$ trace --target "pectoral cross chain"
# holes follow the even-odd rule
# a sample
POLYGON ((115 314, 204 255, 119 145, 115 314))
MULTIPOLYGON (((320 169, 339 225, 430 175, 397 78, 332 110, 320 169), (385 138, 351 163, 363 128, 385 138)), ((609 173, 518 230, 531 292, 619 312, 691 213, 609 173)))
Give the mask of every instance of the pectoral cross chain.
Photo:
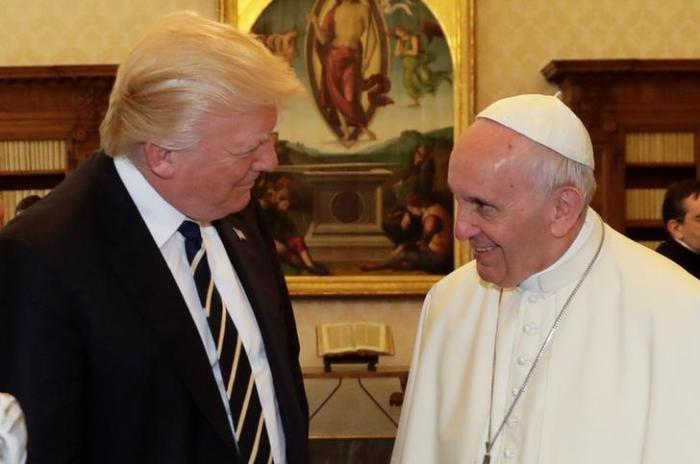
POLYGON ((491 443, 487 442, 485 444, 486 452, 484 456, 483 463, 481 464, 490 464, 490 455, 491 443))

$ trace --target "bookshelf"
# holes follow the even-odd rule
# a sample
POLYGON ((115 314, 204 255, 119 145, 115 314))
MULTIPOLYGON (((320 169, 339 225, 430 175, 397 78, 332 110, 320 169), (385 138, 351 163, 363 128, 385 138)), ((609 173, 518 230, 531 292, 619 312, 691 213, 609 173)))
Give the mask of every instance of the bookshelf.
POLYGON ((700 176, 700 60, 691 59, 673 60, 556 60, 549 63, 541 70, 547 80, 561 87, 564 100, 582 120, 590 132, 594 148, 598 189, 592 205, 611 226, 633 239, 653 248, 666 237, 661 214, 661 204, 665 190, 673 181, 700 176))
POLYGON ((22 198, 31 194, 45 195, 99 146, 98 129, 107 107, 109 94, 116 74, 116 65, 68 65, 56 66, 0 67, 0 200, 4 204, 5 222, 13 218, 16 204, 22 198))

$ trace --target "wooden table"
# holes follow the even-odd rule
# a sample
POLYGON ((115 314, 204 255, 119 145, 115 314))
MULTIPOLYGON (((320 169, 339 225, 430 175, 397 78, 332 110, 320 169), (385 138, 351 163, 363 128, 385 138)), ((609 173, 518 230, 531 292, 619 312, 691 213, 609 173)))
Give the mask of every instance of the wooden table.
POLYGON ((363 391, 377 407, 394 426, 398 426, 398 424, 384 408, 365 387, 362 382, 362 379, 375 378, 398 378, 401 385, 401 392, 392 393, 390 400, 390 405, 401 405, 409 371, 408 366, 377 366, 375 370, 369 370, 366 365, 334 365, 331 371, 325 371, 323 367, 306 367, 302 368, 303 375, 304 379, 338 379, 337 385, 334 388, 314 411, 309 416, 310 422, 335 394, 341 386, 344 379, 356 379, 360 387, 363 391))

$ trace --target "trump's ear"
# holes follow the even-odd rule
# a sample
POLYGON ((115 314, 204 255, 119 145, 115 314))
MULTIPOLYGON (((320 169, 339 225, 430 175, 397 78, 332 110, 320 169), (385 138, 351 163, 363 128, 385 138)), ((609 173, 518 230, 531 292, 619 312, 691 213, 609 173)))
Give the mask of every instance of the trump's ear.
POLYGON ((160 178, 167 179, 173 176, 175 169, 173 155, 173 151, 164 148, 152 142, 146 142, 143 146, 144 159, 145 159, 148 169, 156 176, 160 178))
POLYGON ((557 188, 552 194, 554 205, 553 216, 550 225, 550 232, 554 237, 561 238, 567 235, 576 226, 584 208, 584 197, 582 192, 577 188, 573 186, 563 186, 557 188))

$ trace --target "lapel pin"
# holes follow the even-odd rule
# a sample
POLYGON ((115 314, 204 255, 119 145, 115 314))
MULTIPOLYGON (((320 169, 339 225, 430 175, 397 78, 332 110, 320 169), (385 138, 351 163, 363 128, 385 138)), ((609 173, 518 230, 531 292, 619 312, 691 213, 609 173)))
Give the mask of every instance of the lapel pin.
POLYGON ((233 230, 239 240, 244 241, 246 240, 246 237, 242 230, 235 227, 232 227, 233 230))

